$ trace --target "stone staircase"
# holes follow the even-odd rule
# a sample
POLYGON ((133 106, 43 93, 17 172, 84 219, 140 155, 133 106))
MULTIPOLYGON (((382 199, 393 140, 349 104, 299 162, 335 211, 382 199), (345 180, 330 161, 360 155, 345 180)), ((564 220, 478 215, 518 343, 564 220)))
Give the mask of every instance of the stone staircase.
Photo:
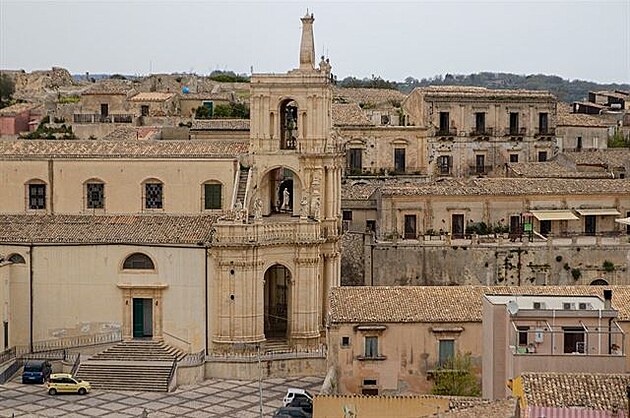
POLYGON ((81 363, 77 373, 79 378, 89 381, 94 388, 106 390, 157 391, 165 392, 169 390, 169 379, 174 361, 182 359, 186 354, 159 341, 145 340, 132 340, 122 342, 100 353, 81 363))
POLYGON ((239 174, 238 186, 237 190, 237 194, 235 202, 240 201, 242 205, 245 205, 246 190, 249 171, 249 168, 241 167, 239 174))
POLYGON ((275 353, 288 352, 292 351, 290 347, 287 340, 282 338, 272 338, 266 340, 263 347, 264 351, 264 354, 275 353))

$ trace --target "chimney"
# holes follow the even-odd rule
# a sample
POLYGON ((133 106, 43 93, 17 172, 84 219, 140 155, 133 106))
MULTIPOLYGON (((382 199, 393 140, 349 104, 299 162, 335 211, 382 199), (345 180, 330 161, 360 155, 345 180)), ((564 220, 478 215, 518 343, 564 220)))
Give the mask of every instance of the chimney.
POLYGON ((604 309, 607 310, 611 310, 612 290, 610 289, 604 289, 604 309))

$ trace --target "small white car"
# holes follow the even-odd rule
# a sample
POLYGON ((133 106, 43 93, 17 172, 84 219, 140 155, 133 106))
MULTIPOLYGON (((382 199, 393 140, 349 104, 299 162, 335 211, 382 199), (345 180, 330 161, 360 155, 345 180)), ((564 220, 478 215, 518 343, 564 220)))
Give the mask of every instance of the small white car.
POLYGON ((312 403, 313 399, 313 395, 307 391, 303 389, 295 388, 289 388, 286 394, 283 399, 283 406, 285 407, 289 405, 296 397, 299 397, 307 399, 312 403))

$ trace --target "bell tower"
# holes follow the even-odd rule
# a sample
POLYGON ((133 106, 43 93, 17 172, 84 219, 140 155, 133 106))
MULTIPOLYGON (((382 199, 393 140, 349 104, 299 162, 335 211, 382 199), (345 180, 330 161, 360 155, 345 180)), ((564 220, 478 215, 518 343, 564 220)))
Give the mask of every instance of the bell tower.
POLYGON ((248 156, 241 162, 241 178, 246 180, 246 186, 236 185, 235 190, 242 189, 236 209, 245 214, 232 221, 219 221, 216 229, 219 287, 227 289, 243 289, 248 298, 236 309, 219 313, 218 327, 213 338, 214 343, 247 342, 263 342, 272 339, 285 339, 291 347, 310 347, 322 342, 330 287, 340 285, 341 180, 343 163, 341 143, 331 129, 332 85, 329 61, 323 58, 316 67, 313 31, 314 16, 308 13, 303 17, 298 68, 282 74, 252 74, 250 88, 250 143, 248 156), (243 269, 243 278, 239 285, 238 281, 239 269, 243 269))

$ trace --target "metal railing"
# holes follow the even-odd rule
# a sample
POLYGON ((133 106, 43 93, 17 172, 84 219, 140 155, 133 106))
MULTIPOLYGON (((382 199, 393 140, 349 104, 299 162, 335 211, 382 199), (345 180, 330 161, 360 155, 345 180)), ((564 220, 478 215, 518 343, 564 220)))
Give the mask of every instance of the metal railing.
POLYGON ((212 353, 206 356, 206 361, 210 362, 215 361, 219 361, 249 363, 260 361, 267 361, 293 359, 316 358, 326 358, 327 350, 325 346, 321 346, 313 349, 268 351, 260 354, 254 351, 250 351, 241 353, 212 353))
POLYGON ((471 129, 469 136, 493 136, 493 130, 492 126, 487 128, 479 129, 475 128, 471 129))
POLYGON ((449 128, 445 129, 437 129, 435 135, 436 136, 457 136, 457 128, 449 128))
POLYGON ((5 383, 14 376, 17 371, 22 367, 23 363, 23 361, 19 359, 15 359, 15 360, 10 366, 0 373, 0 384, 4 384, 5 383))
POLYGON ((75 356, 75 357, 71 371, 70 375, 75 375, 80 365, 80 357, 81 357, 80 353, 76 353, 76 356, 75 354, 71 354, 71 356, 75 356))
POLYGON ((108 115, 94 114, 73 114, 73 123, 78 123, 132 123, 134 116, 131 114, 112 114, 108 115))
POLYGON ((505 136, 523 136, 527 135, 527 128, 525 127, 519 127, 521 128, 513 127, 507 127, 509 128, 505 128, 504 133, 505 136))
POLYGON ((3 364, 8 361, 16 358, 16 349, 15 347, 11 347, 0 353, 0 364, 3 364))

